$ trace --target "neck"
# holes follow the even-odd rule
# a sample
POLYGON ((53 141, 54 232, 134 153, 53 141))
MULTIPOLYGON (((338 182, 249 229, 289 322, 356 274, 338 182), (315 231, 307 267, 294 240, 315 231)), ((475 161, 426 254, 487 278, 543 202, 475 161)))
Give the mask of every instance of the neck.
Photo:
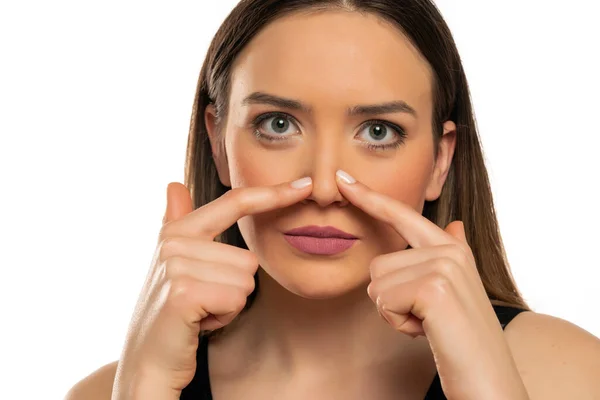
POLYGON ((427 340, 422 338, 415 339, 396 331, 379 316, 375 305, 368 296, 366 290, 367 284, 336 298, 324 300, 305 299, 290 292, 282 287, 260 268, 259 273, 260 287, 259 292, 252 306, 240 320, 234 329, 247 345, 247 354, 251 354, 264 365, 273 365, 280 371, 296 375, 300 371, 311 371, 316 374, 325 371, 355 370, 357 371, 392 362, 406 363, 408 357, 415 359, 421 357, 429 351, 427 340))

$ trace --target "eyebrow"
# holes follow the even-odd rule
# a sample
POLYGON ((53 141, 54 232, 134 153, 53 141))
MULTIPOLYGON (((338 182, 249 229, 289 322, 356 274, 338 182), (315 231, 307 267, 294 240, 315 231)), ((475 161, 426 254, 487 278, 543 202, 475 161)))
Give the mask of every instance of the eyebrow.
MULTIPOLYGON (((417 114, 416 110, 403 100, 398 100, 379 104, 363 105, 356 105, 347 109, 347 115, 349 116, 386 114, 398 112, 408 113, 416 118, 417 114)), ((312 113, 312 108, 304 104, 297 100, 282 97, 262 92, 254 92, 243 99, 242 105, 257 104, 265 104, 288 109, 293 110, 301 111, 309 114, 312 113)))

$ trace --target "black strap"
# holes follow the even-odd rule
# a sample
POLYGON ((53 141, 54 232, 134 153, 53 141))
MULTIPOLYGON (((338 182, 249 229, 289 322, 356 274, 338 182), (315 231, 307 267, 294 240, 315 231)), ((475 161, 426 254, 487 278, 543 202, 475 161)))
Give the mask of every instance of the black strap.
POLYGON ((493 305, 495 311, 503 330, 517 315, 526 310, 521 309, 513 307, 493 305))
MULTIPOLYGON (((208 366, 208 345, 209 339, 205 336, 201 335, 197 353, 197 369, 194 377, 190 384, 183 390, 179 400, 212 400, 208 366)), ((503 330, 517 315, 525 310, 512 307, 493 305, 494 310, 503 330)), ((446 400, 441 385, 439 374, 436 374, 424 400, 446 400)))

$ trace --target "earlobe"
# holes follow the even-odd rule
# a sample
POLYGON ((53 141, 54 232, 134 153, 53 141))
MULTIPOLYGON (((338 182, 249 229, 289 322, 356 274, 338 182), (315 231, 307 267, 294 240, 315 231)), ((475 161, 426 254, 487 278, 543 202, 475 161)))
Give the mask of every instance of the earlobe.
POLYGON ((456 124, 452 121, 446 121, 443 126, 443 135, 439 142, 437 159, 435 160, 431 179, 425 193, 425 200, 430 201, 436 200, 440 195, 448 174, 452 161, 456 144, 456 124))
POLYGON ((206 107, 204 115, 204 121, 212 151, 212 156, 218 173, 219 179, 224 186, 231 187, 231 183, 228 164, 227 155, 225 150, 224 139, 220 133, 219 135, 219 127, 217 123, 216 109, 215 109, 214 104, 210 103, 206 107))

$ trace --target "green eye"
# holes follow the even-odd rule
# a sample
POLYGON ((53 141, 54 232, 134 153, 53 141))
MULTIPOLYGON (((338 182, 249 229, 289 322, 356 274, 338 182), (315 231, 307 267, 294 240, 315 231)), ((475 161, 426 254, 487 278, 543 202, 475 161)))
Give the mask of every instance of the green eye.
POLYGON ((254 131, 254 134, 260 139, 271 141, 280 140, 284 140, 293 135, 299 132, 298 128, 289 132, 291 126, 295 126, 295 122, 293 118, 287 114, 274 112, 270 113, 266 113, 259 116, 252 122, 251 126, 254 131))
POLYGON ((373 150, 384 150, 393 148, 397 148, 403 143, 406 136, 404 129, 399 126, 386 121, 376 120, 368 121, 362 126, 358 135, 357 135, 368 149, 373 150))

